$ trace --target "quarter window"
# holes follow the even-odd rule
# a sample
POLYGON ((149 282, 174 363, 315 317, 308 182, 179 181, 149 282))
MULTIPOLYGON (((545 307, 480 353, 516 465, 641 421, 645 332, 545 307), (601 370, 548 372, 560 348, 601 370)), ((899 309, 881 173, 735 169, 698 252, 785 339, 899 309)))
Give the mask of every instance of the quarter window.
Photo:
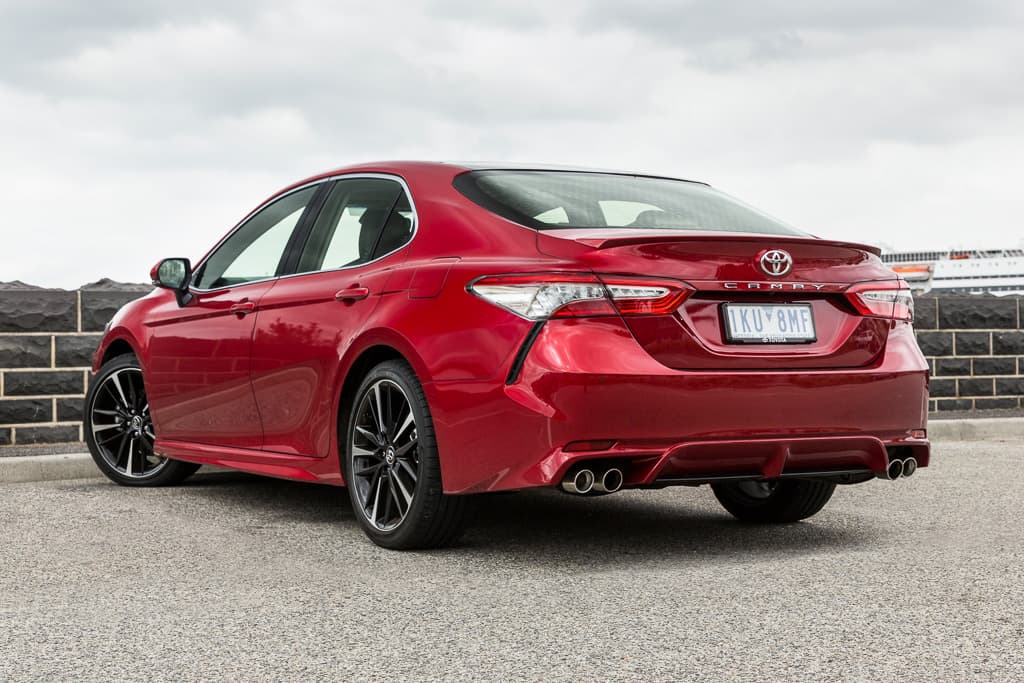
POLYGON ((314 186, 290 194, 263 208, 229 236, 211 255, 196 274, 194 284, 198 289, 215 289, 273 277, 277 275, 287 243, 316 191, 314 186))

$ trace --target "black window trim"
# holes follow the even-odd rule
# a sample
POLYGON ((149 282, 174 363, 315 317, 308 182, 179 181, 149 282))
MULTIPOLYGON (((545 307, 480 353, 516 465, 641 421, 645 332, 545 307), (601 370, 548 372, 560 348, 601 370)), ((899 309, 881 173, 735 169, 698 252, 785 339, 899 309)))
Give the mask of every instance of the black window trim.
POLYGON ((336 181, 331 181, 320 184, 318 191, 310 202, 300 221, 298 222, 287 243, 276 271, 277 279, 294 271, 312 228, 319 216, 334 186, 336 181))
POLYGON ((333 272, 367 266, 391 255, 409 246, 416 237, 419 231, 418 212, 413 194, 405 178, 397 174, 380 172, 356 172, 354 173, 341 173, 309 182, 272 197, 252 210, 213 247, 193 269, 193 279, 189 286, 189 291, 204 294, 212 293, 276 280, 328 272, 333 272), (412 231, 408 241, 399 247, 370 261, 350 266, 343 266, 335 269, 301 272, 288 272, 287 266, 294 268, 299 257, 296 255, 295 264, 290 263, 291 250, 293 246, 293 240, 302 228, 310 228, 318 215, 329 192, 335 181, 352 178, 378 178, 398 181, 408 199, 412 215, 412 231), (279 271, 282 265, 286 266, 285 272, 278 272, 275 276, 217 288, 203 289, 195 287, 194 280, 195 276, 217 250, 225 242, 258 213, 273 203, 295 193, 317 185, 322 186, 307 205, 286 246, 282 260, 279 264, 279 271), (310 220, 311 209, 316 205, 316 215, 310 220))

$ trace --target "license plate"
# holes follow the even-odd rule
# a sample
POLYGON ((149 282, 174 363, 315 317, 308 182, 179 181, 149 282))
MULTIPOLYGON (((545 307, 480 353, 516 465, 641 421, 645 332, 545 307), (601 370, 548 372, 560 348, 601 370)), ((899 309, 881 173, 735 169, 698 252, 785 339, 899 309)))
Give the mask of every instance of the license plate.
POLYGON ((723 310, 725 325, 726 341, 734 343, 775 344, 816 342, 816 334, 811 304, 723 304, 723 310))

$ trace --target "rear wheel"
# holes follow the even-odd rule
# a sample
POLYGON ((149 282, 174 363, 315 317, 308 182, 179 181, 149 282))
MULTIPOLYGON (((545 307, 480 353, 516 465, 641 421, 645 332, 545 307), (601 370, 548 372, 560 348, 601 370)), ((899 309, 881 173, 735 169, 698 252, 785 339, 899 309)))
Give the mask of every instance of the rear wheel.
POLYGON ((179 483, 199 469, 199 465, 167 459, 156 455, 153 449, 155 438, 141 367, 135 355, 124 355, 113 358, 103 365, 91 382, 85 402, 84 430, 86 442, 93 458, 100 470, 112 481, 124 486, 159 486, 179 483))
POLYGON ((771 481, 752 481, 728 482, 712 484, 712 489, 720 504, 735 517, 745 522, 764 523, 783 523, 794 522, 811 517, 822 509, 832 496, 836 485, 830 482, 811 480, 775 480, 771 481))
POLYGON ((430 412, 423 390, 410 366, 403 361, 393 360, 382 363, 371 370, 357 391, 348 423, 343 461, 345 478, 356 519, 370 539, 380 546, 393 549, 406 549, 440 547, 450 544, 458 538, 464 528, 467 502, 464 496, 450 496, 443 493, 440 467, 430 412))

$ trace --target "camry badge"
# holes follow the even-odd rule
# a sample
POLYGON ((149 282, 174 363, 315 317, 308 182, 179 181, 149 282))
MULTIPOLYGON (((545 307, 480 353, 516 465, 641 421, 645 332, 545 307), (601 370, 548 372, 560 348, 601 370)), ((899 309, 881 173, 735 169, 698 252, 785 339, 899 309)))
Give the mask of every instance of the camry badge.
POLYGON ((772 249, 763 253, 760 258, 760 265, 762 270, 768 275, 778 277, 786 275, 791 269, 794 261, 788 252, 777 249, 772 249))

